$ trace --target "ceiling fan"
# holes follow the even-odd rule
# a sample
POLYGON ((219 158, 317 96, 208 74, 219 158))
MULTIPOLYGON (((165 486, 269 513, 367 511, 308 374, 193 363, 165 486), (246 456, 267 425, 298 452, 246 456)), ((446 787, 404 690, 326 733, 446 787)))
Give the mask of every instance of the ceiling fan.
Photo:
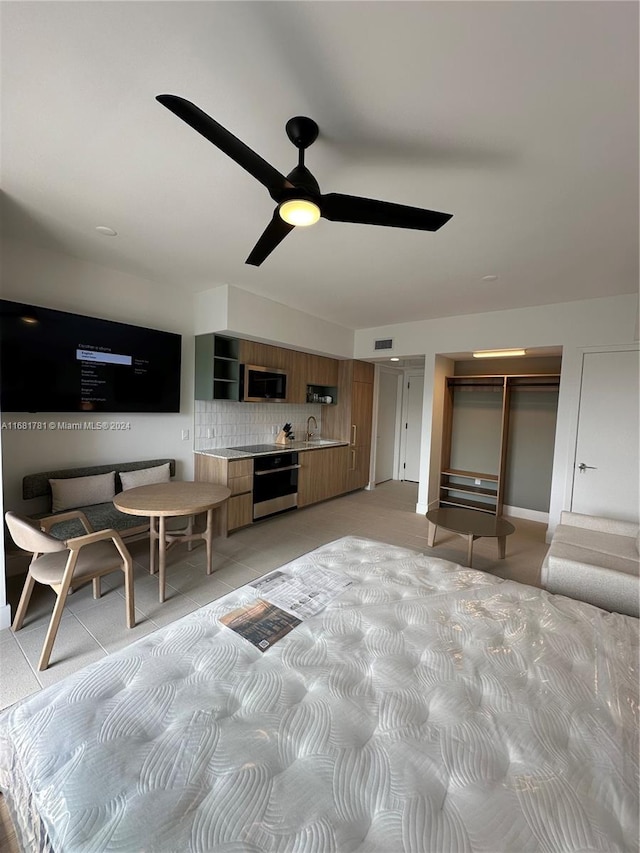
POLYGON ((347 222, 404 228, 428 231, 436 231, 450 219, 452 215, 404 205, 337 193, 322 194, 316 180, 304 163, 304 151, 317 139, 319 128, 315 121, 303 116, 292 117, 286 124, 286 134, 299 151, 298 164, 286 177, 193 103, 176 95, 162 94, 155 99, 215 145, 265 186, 277 205, 272 218, 247 259, 246 264, 259 266, 295 226, 311 225, 323 217, 331 221, 347 222))

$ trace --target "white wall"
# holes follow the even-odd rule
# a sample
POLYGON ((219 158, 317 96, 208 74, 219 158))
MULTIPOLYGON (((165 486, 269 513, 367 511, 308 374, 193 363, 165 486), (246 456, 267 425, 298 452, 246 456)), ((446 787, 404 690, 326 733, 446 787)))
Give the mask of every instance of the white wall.
POLYGON ((358 330, 355 334, 354 357, 366 359, 375 356, 374 339, 394 338, 393 354, 399 356, 425 353, 425 387, 421 469, 417 512, 424 512, 437 500, 436 471, 440 459, 434 452, 439 444, 434 432, 440 429, 438 417, 441 389, 436 379, 442 372, 436 356, 481 349, 524 347, 562 346, 563 354, 554 457, 550 512, 550 534, 558 522, 561 509, 569 507, 572 477, 573 453, 576 438, 582 350, 594 346, 630 343, 637 334, 638 296, 633 294, 608 298, 587 300, 528 308, 453 317, 358 330))
MULTIPOLYGON (((181 411, 177 414, 145 414, 108 416, 102 420, 130 422, 130 429, 119 431, 2 431, 4 508, 19 511, 33 509, 33 503, 23 504, 21 496, 21 482, 24 475, 42 470, 150 458, 176 458, 178 478, 190 479, 193 473, 192 440, 193 420, 193 343, 192 300, 184 298, 177 287, 158 293, 158 284, 111 269, 82 261, 69 256, 14 243, 3 247, 2 282, 2 298, 183 334, 181 393, 181 411), (181 436, 184 429, 189 430, 189 440, 183 440, 181 436)), ((36 420, 33 414, 10 413, 2 416, 4 420, 36 420)), ((65 415, 50 418, 56 421, 80 421, 88 419, 81 415, 65 415)), ((36 418, 45 420, 43 412, 36 418)))
MULTIPOLYGON (((102 420, 130 422, 130 429, 121 431, 15 431, 3 429, 1 435, 4 509, 38 511, 34 502, 23 503, 21 495, 23 475, 47 469, 142 459, 175 458, 177 462, 177 477, 187 479, 193 476, 192 432, 193 428, 193 335, 192 298, 185 299, 178 286, 160 292, 157 284, 116 270, 88 263, 69 256, 8 241, 3 247, 1 298, 179 333, 183 335, 181 409, 180 414, 132 415, 107 416, 102 420), (182 430, 189 430, 189 440, 182 440, 182 430)), ((34 414, 4 413, 2 421, 35 420, 34 414)), ((53 416, 54 421, 86 421, 83 415, 66 415, 53 416)), ((3 589, 4 571, 0 580, 3 589)), ((36 419, 46 419, 40 413, 36 419)))
POLYGON ((195 334, 202 334, 215 331, 226 331, 237 336, 338 358, 353 358, 354 331, 231 285, 224 285, 195 295, 195 334), (227 312, 224 326, 215 324, 219 319, 221 308, 227 312))

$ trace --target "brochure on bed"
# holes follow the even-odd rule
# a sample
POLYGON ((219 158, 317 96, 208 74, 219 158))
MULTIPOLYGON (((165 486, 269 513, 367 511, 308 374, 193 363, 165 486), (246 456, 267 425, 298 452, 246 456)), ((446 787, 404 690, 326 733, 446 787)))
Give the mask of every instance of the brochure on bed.
POLYGON ((638 621, 398 547, 350 536, 320 548, 267 575, 259 585, 243 587, 7 710, 0 718, 0 779, 25 850, 48 849, 61 853, 110 851, 160 853, 402 853, 637 851, 638 779, 638 621))

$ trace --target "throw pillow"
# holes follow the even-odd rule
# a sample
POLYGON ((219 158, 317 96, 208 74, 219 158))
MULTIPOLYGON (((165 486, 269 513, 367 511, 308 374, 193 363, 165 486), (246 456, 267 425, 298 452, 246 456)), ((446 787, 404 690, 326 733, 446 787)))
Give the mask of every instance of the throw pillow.
POLYGON ((103 503, 112 500, 115 495, 115 471, 103 474, 75 478, 57 479, 49 479, 52 495, 52 511, 56 513, 64 510, 103 503))
POLYGON ((119 472, 123 490, 125 490, 139 486, 170 481, 170 463, 166 463, 158 466, 126 472, 119 472))

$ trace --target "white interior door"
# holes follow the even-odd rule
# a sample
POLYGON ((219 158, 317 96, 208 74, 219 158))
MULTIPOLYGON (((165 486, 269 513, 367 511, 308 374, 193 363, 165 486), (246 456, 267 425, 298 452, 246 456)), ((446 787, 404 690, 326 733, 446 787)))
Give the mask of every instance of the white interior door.
POLYGON ((416 374, 412 373, 406 375, 405 394, 405 404, 403 408, 404 423, 403 466, 400 473, 403 480, 419 482, 423 398, 424 388, 424 373, 416 374))
POLYGON ((639 519, 639 353, 637 349, 615 351, 591 352, 584 354, 571 510, 577 512, 635 521, 639 519))
POLYGON ((396 438, 399 416, 399 402, 400 374, 396 371, 391 371, 381 368, 379 372, 378 395, 378 408, 376 438, 375 479, 376 484, 393 479, 396 460, 397 444, 396 438))

